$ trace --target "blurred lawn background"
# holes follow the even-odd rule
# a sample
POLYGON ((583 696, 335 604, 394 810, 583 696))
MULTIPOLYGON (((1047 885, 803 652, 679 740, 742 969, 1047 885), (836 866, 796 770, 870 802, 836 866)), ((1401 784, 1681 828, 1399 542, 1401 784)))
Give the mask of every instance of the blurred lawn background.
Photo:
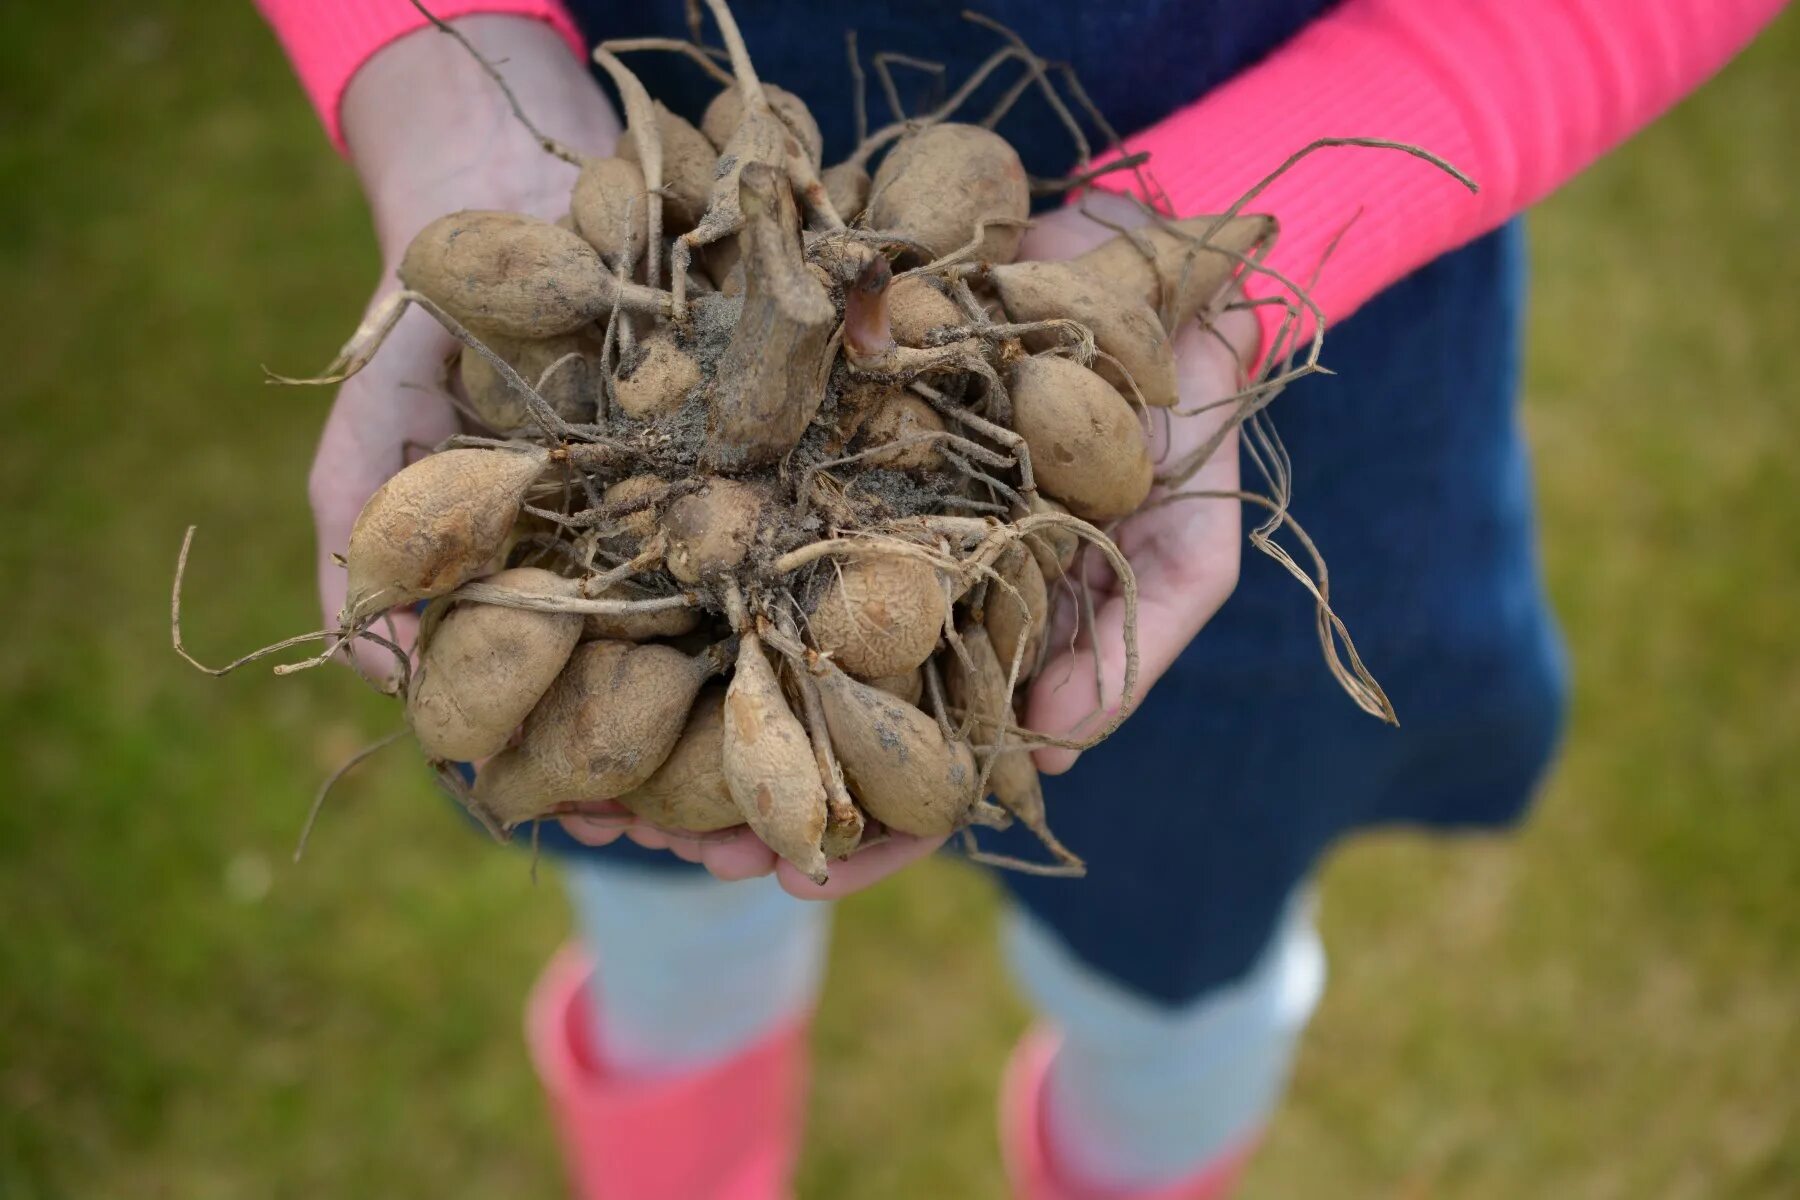
MULTIPOLYGON (((301 868, 287 857, 314 785, 348 753, 394 725, 395 714, 341 673, 207 680, 181 667, 167 646, 166 589, 183 525, 201 523, 190 584, 190 644, 212 661, 315 624, 303 479, 327 395, 264 388, 258 364, 305 370, 328 360, 373 282, 373 251, 358 197, 248 3, 94 2, 0 7, 0 288, 5 370, 0 565, 9 636, 0 641, 0 719, 8 780, 0 792, 0 1197, 552 1196, 559 1168, 517 1033, 522 994, 568 924, 558 889, 464 831, 401 752, 371 766, 340 792, 301 868)), ((1800 333, 1800 242, 1791 219, 1800 180, 1800 17, 1791 14, 1702 95, 1545 206, 1537 219, 1528 419, 1539 456, 1549 571, 1578 669, 1573 739, 1536 819, 1518 840, 1447 844, 1389 835, 1344 849, 1326 874, 1324 917, 1334 980, 1247 1196, 1771 1197, 1800 1195, 1800 497, 1800 375, 1786 359, 1800 333)), ((971 872, 935 863, 843 906, 824 1014, 804 1195, 861 1199, 1000 1195, 990 1116, 995 1073, 1025 1018, 990 954, 994 894, 971 872)))

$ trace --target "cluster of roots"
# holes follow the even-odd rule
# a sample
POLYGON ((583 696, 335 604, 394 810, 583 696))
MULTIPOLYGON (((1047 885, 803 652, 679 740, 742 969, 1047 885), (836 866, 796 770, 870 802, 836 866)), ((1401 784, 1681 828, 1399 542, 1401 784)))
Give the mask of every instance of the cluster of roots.
MULTIPOLYGON (((567 217, 554 223, 503 211, 450 213, 419 233, 400 268, 405 288, 362 326, 322 378, 285 382, 336 383, 367 363, 406 306, 423 307, 462 343, 445 379, 469 429, 402 470, 367 503, 344 554, 350 597, 319 658, 363 637, 394 651, 410 729, 447 784, 497 837, 546 816, 620 808, 663 828, 701 836, 745 824, 810 876, 888 832, 943 836, 1018 821, 1040 835, 1047 857, 1019 868, 1079 874, 1083 864, 1050 833, 1031 749, 1096 745, 1130 712, 1136 677, 1134 576, 1107 530, 1145 505, 1210 495, 1182 487, 1224 436, 1179 462, 1152 461, 1151 422, 1180 418, 1169 339, 1179 324, 1214 317, 1244 273, 1262 271, 1276 222, 1238 211, 1175 222, 1146 204, 1147 223, 1066 264, 1014 262, 1033 194, 1084 185, 1106 170, 1132 171, 1153 190, 1141 157, 1126 156, 1076 83, 1006 30, 993 57, 940 106, 865 135, 847 161, 822 165, 818 130, 798 97, 760 80, 723 0, 707 0, 723 46, 663 40, 603 43, 594 55, 622 92, 629 128, 615 157, 595 158, 541 136, 545 149, 581 166, 567 217), (1021 728, 1015 701, 1055 649, 1045 630, 1059 602, 1077 632, 1092 616, 1089 583, 1109 571, 1125 598, 1123 700, 1071 738, 1021 728), (1006 103, 1035 88, 1067 121, 1082 162, 1067 180, 1034 180, 986 119, 957 120, 977 86, 1015 71, 1006 103), (697 127, 652 100, 620 55, 681 52, 721 87, 697 127), (385 613, 424 604, 418 643, 396 646, 385 613), (1074 106, 1115 153, 1099 168, 1074 106), (452 765, 482 763, 472 788, 452 765)), ((1323 565, 1287 514, 1285 455, 1262 410, 1287 381, 1316 367, 1318 343, 1277 347, 1264 377, 1246 382, 1222 428, 1243 428, 1273 494, 1249 495, 1269 516, 1250 536, 1313 590, 1328 662, 1361 705, 1392 718, 1329 606, 1323 565), (1285 526, 1312 556, 1305 569, 1272 541, 1285 526)), ((1309 303, 1293 286, 1290 318, 1309 303)))

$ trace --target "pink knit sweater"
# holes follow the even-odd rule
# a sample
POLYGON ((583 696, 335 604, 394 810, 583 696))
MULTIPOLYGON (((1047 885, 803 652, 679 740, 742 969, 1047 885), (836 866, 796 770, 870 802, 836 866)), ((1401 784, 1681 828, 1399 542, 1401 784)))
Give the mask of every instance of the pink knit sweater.
MULTIPOLYGON (((1218 212, 1296 149, 1322 136, 1376 137, 1420 144, 1455 164, 1482 185, 1476 196, 1420 160, 1392 151, 1345 148, 1316 153, 1268 189, 1253 207, 1279 216, 1284 234, 1269 264, 1299 282, 1311 279, 1328 246, 1343 233, 1311 292, 1328 321, 1340 319, 1407 272, 1499 225, 1558 186, 1712 75, 1782 8, 1785 0, 1346 0, 1267 59, 1195 103, 1128 139, 1128 149, 1150 151, 1155 176, 1179 213, 1218 212)), ((333 138, 341 145, 337 107, 352 74, 382 46, 426 22, 407 0, 259 0, 333 138)), ((432 9, 444 19, 484 12, 519 14, 551 23, 583 54, 578 30, 556 0, 436 0, 432 9)), ((1261 310, 1267 346, 1282 314, 1270 305, 1261 310)), ((1262 280, 1251 280, 1251 294, 1279 291, 1262 280)))

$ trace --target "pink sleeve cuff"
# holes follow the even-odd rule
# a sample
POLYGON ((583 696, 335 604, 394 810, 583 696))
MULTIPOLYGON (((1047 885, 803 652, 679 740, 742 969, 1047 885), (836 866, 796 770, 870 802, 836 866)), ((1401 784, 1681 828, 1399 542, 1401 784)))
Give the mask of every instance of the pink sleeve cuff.
MULTIPOLYGON (((351 78, 376 52, 398 38, 430 24, 408 0, 257 0, 258 7, 275 31, 334 145, 342 152, 345 148, 340 123, 340 103, 351 78)), ((479 14, 516 15, 544 21, 561 33, 579 59, 588 54, 585 39, 565 9, 555 0, 432 0, 429 6, 433 14, 444 20, 479 14)))
MULTIPOLYGON (((1426 162, 1392 150, 1335 147, 1314 153, 1261 194, 1250 207, 1278 217, 1283 231, 1269 264, 1308 290, 1328 321, 1337 321, 1415 268, 1503 223, 1560 185, 1708 78, 1782 8, 1782 0, 1349 0, 1263 62, 1194 104, 1126 141, 1129 151, 1150 151, 1153 175, 1182 215, 1222 211, 1291 153, 1321 137, 1371 137, 1418 144, 1456 165, 1482 186, 1477 196, 1426 162)), ((1272 304, 1259 309, 1266 354, 1284 315, 1272 304)), ((1245 287, 1252 297, 1286 294, 1268 277, 1251 277, 1245 287)))

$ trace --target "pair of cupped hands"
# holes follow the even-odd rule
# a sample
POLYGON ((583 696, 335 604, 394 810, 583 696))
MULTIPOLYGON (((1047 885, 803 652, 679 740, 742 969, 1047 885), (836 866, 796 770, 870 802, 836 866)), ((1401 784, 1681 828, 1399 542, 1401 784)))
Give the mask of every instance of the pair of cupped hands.
MULTIPOLYGON (((345 94, 341 116, 349 152, 369 200, 384 270, 371 305, 399 286, 394 273, 407 243, 424 224, 452 210, 489 208, 554 218, 566 212, 575 169, 545 152, 513 116, 495 85, 452 39, 427 29, 392 42, 362 67, 345 94)), ((420 451, 460 431, 457 413, 442 389, 442 366, 458 344, 425 313, 412 309, 370 364, 340 387, 308 478, 317 531, 319 588, 328 622, 343 606, 347 577, 332 555, 343 551, 359 509, 376 489, 420 451)), ((1242 540, 1237 502, 1206 499, 1155 507, 1119 523, 1111 533, 1138 575, 1139 700, 1236 586, 1242 540)), ((619 120, 583 64, 550 26, 521 17, 480 16, 455 23, 476 49, 501 68, 524 109, 546 134, 595 155, 608 152, 621 135, 619 120)), ((563 817, 564 829, 584 844, 601 845, 623 837, 701 865, 722 880, 776 874, 787 891, 806 899, 832 899, 857 891, 934 851, 942 840, 895 835, 832 865, 830 881, 817 886, 745 829, 722 835, 684 836, 641 824, 621 815, 563 817)), ((1094 647, 1098 645, 1107 709, 1117 709, 1124 672, 1123 597, 1110 573, 1099 567, 1089 574, 1098 626, 1071 632, 1067 588, 1052 625, 1052 656, 1030 690, 1023 719, 1027 727, 1068 737, 1087 731, 1105 715, 1096 709, 1094 647)), ((1175 343, 1182 408, 1204 411, 1151 422, 1153 452, 1161 462, 1203 445, 1224 419, 1225 409, 1204 407, 1237 391, 1257 334, 1249 315, 1235 311, 1214 324, 1219 338, 1192 327, 1178 332, 1175 343)), ((1034 220, 1019 257, 1050 260, 1072 258, 1113 234, 1071 207, 1034 220)), ((1229 436, 1188 487, 1218 491, 1238 488, 1236 439, 1229 436)), ((1122 226, 1143 220, 1132 201, 1096 192, 1083 205, 1122 226)), ((1040 771, 1058 775, 1075 763, 1075 751, 1044 748, 1035 754, 1040 771)), ((365 670, 391 672, 387 653, 362 645, 365 670)), ((417 618, 395 613, 403 642, 411 642, 417 618)))

